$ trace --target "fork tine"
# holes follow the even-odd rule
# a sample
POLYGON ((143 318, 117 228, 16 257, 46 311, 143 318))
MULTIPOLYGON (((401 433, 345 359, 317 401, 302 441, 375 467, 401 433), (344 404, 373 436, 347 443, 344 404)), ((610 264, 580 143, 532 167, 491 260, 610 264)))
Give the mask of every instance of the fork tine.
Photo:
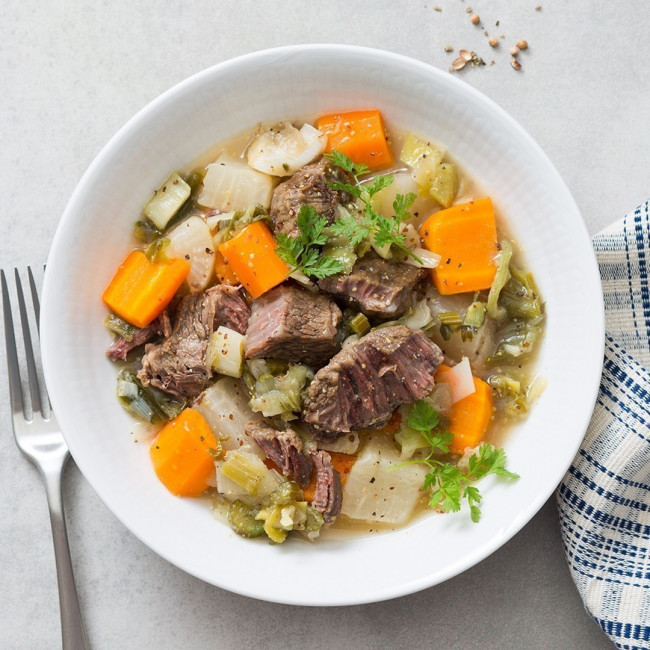
POLYGON ((40 305, 38 293, 35 280, 33 274, 32 270, 30 266, 27 267, 32 301, 36 318, 36 322, 37 330, 40 337, 40 305))
POLYGON ((15 276, 23 336, 31 398, 32 408, 34 412, 40 411, 40 392, 33 348, 29 323, 22 285, 18 269, 15 269, 15 276))
POLYGON ((11 406, 13 413, 17 413, 24 412, 24 404, 21 383, 20 374, 11 308, 9 293, 4 270, 0 270, 0 276, 2 288, 3 308, 6 350, 8 368, 11 406))
MULTIPOLYGON (((40 303, 38 291, 31 266, 27 266, 32 302, 36 318, 36 323, 38 338, 40 344, 40 303)), ((52 410, 48 392, 45 384, 44 390, 47 406, 50 412, 52 410)), ((50 416, 46 413, 42 413, 45 418, 50 416)), ((47 265, 43 265, 43 269, 44 271, 47 265)))

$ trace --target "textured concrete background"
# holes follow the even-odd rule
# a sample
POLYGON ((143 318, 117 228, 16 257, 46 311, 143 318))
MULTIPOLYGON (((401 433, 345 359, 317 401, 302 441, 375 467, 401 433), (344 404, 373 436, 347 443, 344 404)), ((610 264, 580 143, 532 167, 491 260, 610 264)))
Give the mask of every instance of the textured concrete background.
MULTIPOLYGON (((498 4, 487 0, 396 0, 304 2, 297 0, 217 0, 153 2, 5 0, 0 30, 0 178, 1 268, 44 263, 58 219, 77 181, 102 146, 129 117, 164 90, 192 73, 233 56, 276 45, 315 42, 359 44, 393 50, 446 69, 456 55, 443 52, 446 44, 473 50, 495 65, 462 70, 459 76, 503 106, 531 133, 565 177, 592 234, 644 201, 650 192, 648 162, 650 148, 647 26, 650 12, 643 0, 615 3, 526 0, 498 4), (492 35, 506 34, 499 48, 492 51, 482 30, 472 25, 465 11, 470 4, 492 35), (531 46, 520 57, 523 69, 516 73, 509 64, 508 47, 523 37, 531 46)), ((414 595, 379 604, 344 608, 304 609, 255 601, 209 586, 166 563, 135 539, 108 511, 71 462, 67 472, 64 493, 76 577, 89 637, 94 648, 331 648, 608 648, 610 643, 585 612, 568 572, 561 547, 555 504, 552 499, 515 538, 478 566, 443 584, 414 595)), ((60 642, 55 572, 45 499, 36 471, 19 453, 11 439, 6 379, 0 380, 0 561, 3 597, 0 603, 0 648, 55 648, 60 642)))

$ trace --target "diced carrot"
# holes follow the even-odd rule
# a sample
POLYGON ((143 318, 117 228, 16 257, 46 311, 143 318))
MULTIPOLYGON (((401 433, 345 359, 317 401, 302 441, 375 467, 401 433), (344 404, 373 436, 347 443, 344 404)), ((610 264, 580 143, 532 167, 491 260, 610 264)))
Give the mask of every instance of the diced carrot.
POLYGON ((380 111, 375 109, 325 115, 318 118, 317 123, 317 128, 328 136, 327 152, 337 150, 347 155, 354 163, 366 165, 369 169, 376 169, 392 165, 393 160, 386 135, 380 111))
MULTIPOLYGON (((485 381, 473 376, 475 392, 458 401, 451 406, 449 431, 454 435, 450 448, 451 453, 462 454, 467 447, 475 447, 483 440, 491 419, 493 411, 493 399, 491 387, 485 381)), ((441 374, 449 370, 449 366, 441 364, 437 372, 441 374)))
POLYGON ((216 448, 217 444, 215 437, 203 417, 195 409, 187 408, 176 418, 168 423, 158 434, 150 446, 150 453, 157 476, 172 494, 179 496, 193 497, 198 496, 208 487, 207 481, 215 468, 213 457, 209 453, 209 448, 216 448))
POLYGON ((277 245, 268 227, 261 221, 250 223, 231 239, 221 244, 218 249, 234 273, 253 298, 257 298, 270 289, 281 283, 288 277, 290 270, 286 263, 275 252, 277 245))
POLYGON ((421 227, 420 232, 427 249, 442 256, 438 266, 431 270, 433 280, 440 294, 447 295, 489 289, 494 279, 497 267, 495 261, 498 251, 494 209, 490 198, 484 198, 445 209, 431 215, 421 227))
MULTIPOLYGON (((333 467, 339 472, 341 479, 341 484, 344 485, 351 470, 356 460, 356 456, 337 452, 326 452, 330 455, 333 467)), ((310 483, 303 491, 303 495, 305 500, 311 503, 314 497, 316 488, 316 474, 315 470, 312 474, 310 483)))
POLYGON ((183 259, 173 259, 164 263, 152 263, 141 250, 133 250, 120 266, 102 296, 104 303, 116 314, 131 325, 142 328, 150 324, 167 306, 190 272, 190 263, 183 259))
POLYGON ((229 264, 225 259, 221 252, 218 250, 214 252, 215 274, 218 280, 222 284, 235 285, 239 285, 239 280, 229 264))

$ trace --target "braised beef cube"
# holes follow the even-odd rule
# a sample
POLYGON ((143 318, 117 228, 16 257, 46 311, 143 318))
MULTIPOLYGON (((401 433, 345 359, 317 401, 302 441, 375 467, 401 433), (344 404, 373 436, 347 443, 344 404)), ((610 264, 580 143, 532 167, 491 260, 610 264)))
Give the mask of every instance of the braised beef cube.
POLYGON ((264 422, 248 422, 245 428, 246 434, 252 437, 262 449, 268 458, 282 471, 283 475, 295 481, 304 488, 309 484, 311 478, 313 462, 310 456, 306 456, 303 452, 303 442, 299 435, 292 429, 288 428, 283 431, 279 431, 264 422))
POLYGON ((302 205, 308 205, 314 208, 319 215, 325 217, 329 225, 335 220, 337 206, 348 199, 347 195, 330 187, 329 182, 336 181, 348 182, 347 173, 335 166, 326 158, 322 158, 318 161, 305 166, 276 187, 273 194, 270 209, 270 216, 272 220, 275 233, 283 233, 295 237, 299 236, 300 232, 297 226, 297 217, 302 205))
POLYGON ((281 286, 264 295, 253 303, 252 313, 247 333, 245 351, 247 358, 271 358, 302 363, 315 367, 320 367, 330 359, 340 348, 337 329, 342 319, 341 311, 335 303, 325 295, 289 286, 281 286))
POLYGON ((370 253, 357 261, 349 275, 336 275, 324 278, 318 282, 319 288, 353 306, 370 317, 387 318, 397 318, 413 307, 422 291, 428 271, 411 265, 387 261, 374 253, 370 253))
POLYGON ((241 288, 224 285, 218 285, 203 292, 182 297, 175 315, 172 332, 165 340, 157 344, 147 344, 138 376, 145 385, 152 385, 175 396, 193 398, 199 395, 209 382, 211 372, 205 361, 206 352, 209 340, 215 329, 223 325, 244 335, 250 314, 250 309, 244 299, 241 288))
POLYGON ((317 438, 331 440, 334 435, 366 428, 377 428, 383 426, 398 405, 413 402, 426 396, 434 387, 434 375, 443 357, 442 352, 423 332, 401 325, 375 329, 354 343, 347 344, 327 365, 318 371, 309 387, 303 410, 303 418, 317 438))
POLYGON ((316 474, 316 486, 311 506, 323 514, 324 523, 329 524, 333 523, 340 512, 342 505, 343 492, 340 474, 332 465, 331 457, 326 451, 320 450, 315 452, 311 452, 311 457, 313 461, 314 470, 316 474))

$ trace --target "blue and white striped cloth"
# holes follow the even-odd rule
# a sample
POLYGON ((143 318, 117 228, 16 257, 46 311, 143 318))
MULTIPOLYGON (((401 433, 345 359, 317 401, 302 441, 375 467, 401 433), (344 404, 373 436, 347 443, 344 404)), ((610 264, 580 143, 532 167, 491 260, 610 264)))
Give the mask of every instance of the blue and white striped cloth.
POLYGON ((571 573, 587 610, 620 649, 650 648, 650 291, 649 287, 650 245, 650 201, 595 237, 593 242, 600 268, 605 302, 606 340, 603 374, 595 410, 583 443, 557 492, 562 537, 571 573))

